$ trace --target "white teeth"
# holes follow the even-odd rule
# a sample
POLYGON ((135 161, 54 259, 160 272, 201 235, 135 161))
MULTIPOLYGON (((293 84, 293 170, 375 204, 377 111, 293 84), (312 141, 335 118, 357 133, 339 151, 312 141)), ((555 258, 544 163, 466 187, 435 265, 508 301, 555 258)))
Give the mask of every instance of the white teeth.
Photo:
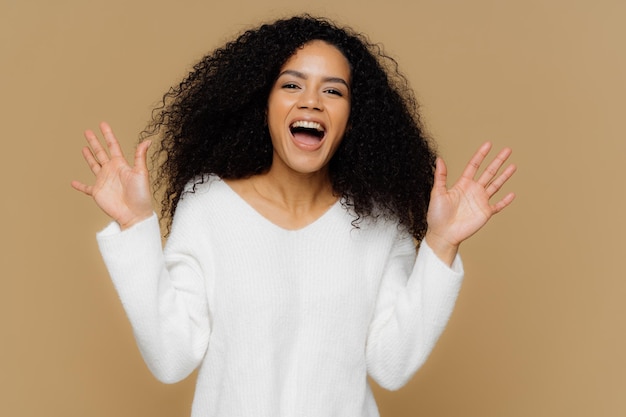
POLYGON ((291 127, 294 128, 300 128, 315 129, 315 130, 323 132, 324 130, 322 126, 319 123, 311 121, 307 121, 301 120, 302 121, 297 121, 292 124, 291 127))

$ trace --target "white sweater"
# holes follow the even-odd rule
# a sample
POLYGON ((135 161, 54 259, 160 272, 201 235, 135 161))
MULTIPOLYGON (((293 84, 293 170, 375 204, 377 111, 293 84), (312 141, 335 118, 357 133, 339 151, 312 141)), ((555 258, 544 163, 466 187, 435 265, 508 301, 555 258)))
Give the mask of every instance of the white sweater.
POLYGON ((221 180, 214 177, 179 202, 170 237, 163 251, 156 215, 122 232, 115 222, 97 235, 100 249, 133 329, 140 351, 153 374, 162 382, 179 382, 200 365, 191 417, 284 417, 379 416, 367 379, 367 373, 384 388, 397 389, 406 383, 426 359, 445 326, 453 308, 464 274, 459 256, 450 268, 440 261, 424 241, 417 256, 412 238, 392 223, 381 219, 361 222, 358 229, 351 224, 354 217, 338 202, 315 222, 299 230, 285 230, 266 220, 221 180))

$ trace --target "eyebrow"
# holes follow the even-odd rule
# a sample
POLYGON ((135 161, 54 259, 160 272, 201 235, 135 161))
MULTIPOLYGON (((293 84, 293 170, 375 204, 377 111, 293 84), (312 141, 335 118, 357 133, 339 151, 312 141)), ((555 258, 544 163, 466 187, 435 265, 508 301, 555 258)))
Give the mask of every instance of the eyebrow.
MULTIPOLYGON (((278 78, 284 75, 291 75, 301 79, 307 79, 308 77, 307 75, 301 72, 294 70, 285 70, 279 74, 278 78)), ((339 83, 345 85, 349 89, 351 89, 347 81, 342 78, 338 77, 324 77, 321 81, 326 82, 339 83)))

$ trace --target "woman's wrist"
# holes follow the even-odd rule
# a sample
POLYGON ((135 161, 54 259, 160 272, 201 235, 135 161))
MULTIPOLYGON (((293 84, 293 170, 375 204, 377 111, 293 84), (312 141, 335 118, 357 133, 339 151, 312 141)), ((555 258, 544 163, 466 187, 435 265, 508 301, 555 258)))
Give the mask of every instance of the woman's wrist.
POLYGON ((120 227, 120 230, 125 230, 130 228, 137 224, 142 222, 146 220, 152 216, 153 212, 152 211, 149 213, 145 213, 141 215, 134 216, 134 217, 123 222, 117 221, 120 227))
POLYGON ((445 263, 450 266, 453 262, 458 252, 459 246, 458 244, 454 244, 450 242, 441 236, 429 230, 428 230, 424 238, 426 242, 433 252, 445 263))

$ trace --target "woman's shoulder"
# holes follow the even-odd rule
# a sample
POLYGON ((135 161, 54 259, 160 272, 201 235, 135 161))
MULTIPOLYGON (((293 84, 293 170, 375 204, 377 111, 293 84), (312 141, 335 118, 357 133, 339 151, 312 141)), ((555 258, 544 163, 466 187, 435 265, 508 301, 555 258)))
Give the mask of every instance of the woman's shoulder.
POLYGON ((227 190, 227 186, 219 176, 212 174, 207 174, 194 178, 187 183, 183 192, 181 195, 177 205, 177 212, 187 212, 188 210, 195 211, 195 209, 202 207, 206 208, 214 202, 218 202, 224 199, 227 190))
POLYGON ((213 200, 220 200, 224 198, 232 196, 233 190, 229 182, 214 174, 206 174, 204 175, 198 176, 188 182, 185 187, 183 192, 180 197, 179 204, 186 204, 195 202, 199 200, 204 201, 208 199, 213 200))
POLYGON ((212 185, 223 180, 220 177, 214 174, 203 174, 195 177, 188 181, 184 188, 183 195, 182 193, 181 199, 185 197, 185 195, 190 194, 202 194, 208 192, 212 185))
POLYGON ((367 216, 360 217, 356 215, 351 205, 345 203, 345 199, 342 199, 342 205, 344 209, 345 215, 349 220, 354 230, 358 231, 358 234, 362 235, 364 239, 374 241, 414 241, 406 226, 400 224, 396 218, 388 214, 381 211, 377 211, 367 216))
POLYGON ((184 191, 178 201, 173 219, 172 232, 176 229, 198 228, 198 224, 205 224, 221 212, 228 210, 228 196, 226 186, 218 175, 203 175, 190 180, 186 185, 184 191))

